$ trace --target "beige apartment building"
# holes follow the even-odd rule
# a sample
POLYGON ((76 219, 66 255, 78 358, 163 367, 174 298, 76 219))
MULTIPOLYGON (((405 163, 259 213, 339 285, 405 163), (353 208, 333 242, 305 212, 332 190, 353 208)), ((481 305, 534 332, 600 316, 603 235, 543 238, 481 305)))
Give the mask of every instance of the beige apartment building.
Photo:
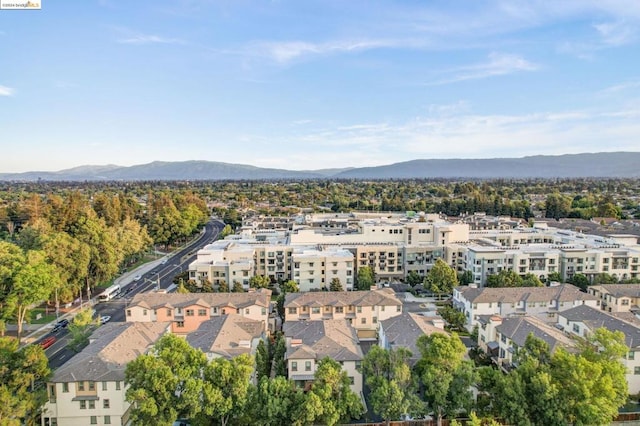
POLYGON ((169 322, 173 333, 183 335, 197 330, 202 323, 212 318, 224 315, 236 315, 262 322, 264 331, 268 331, 268 321, 270 306, 271 290, 265 289, 243 293, 191 293, 187 294, 154 292, 136 294, 126 309, 126 322, 169 322))
POLYGON ((330 249, 326 250, 306 249, 295 248, 291 256, 292 272, 293 280, 299 285, 300 291, 321 290, 329 290, 331 281, 335 278, 339 279, 342 285, 345 290, 353 290, 355 281, 354 272, 354 259, 353 255, 350 251, 342 249, 330 249))
POLYGON ((640 284, 602 284, 588 287, 589 293, 600 299, 603 310, 615 313, 636 311, 640 305, 640 284))
POLYGON ((379 322, 398 315, 402 314, 402 303, 395 295, 393 289, 386 288, 368 291, 320 292, 294 293, 287 294, 285 298, 285 321, 309 321, 334 319, 347 320, 358 332, 358 336, 362 339, 375 339, 379 326, 379 322))
POLYGON ((48 400, 44 406, 41 419, 41 426, 126 425, 129 420, 130 404, 126 401, 125 366, 139 355, 147 352, 162 335, 169 331, 170 324, 166 322, 152 323, 110 323, 102 326, 93 334, 89 345, 54 372, 53 376, 47 384, 48 400))
POLYGON ((286 355, 288 378, 296 383, 301 388, 308 389, 313 382, 318 363, 324 358, 328 357, 339 363, 349 378, 351 390, 364 399, 362 394, 363 380, 361 370, 361 363, 364 356, 359 344, 358 338, 355 328, 345 319, 330 319, 326 320, 302 321, 288 321, 284 323, 283 330, 287 347, 286 355))

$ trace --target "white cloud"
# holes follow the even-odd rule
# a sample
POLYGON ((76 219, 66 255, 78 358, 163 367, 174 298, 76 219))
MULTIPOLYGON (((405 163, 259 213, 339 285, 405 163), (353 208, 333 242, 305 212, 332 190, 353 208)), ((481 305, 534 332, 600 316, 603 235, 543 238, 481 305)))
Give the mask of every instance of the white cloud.
POLYGON ((601 37, 604 44, 612 46, 621 46, 635 41, 637 32, 636 30, 636 26, 632 26, 625 22, 608 22, 606 23, 596 24, 594 27, 601 37))
POLYGON ((16 91, 12 88, 6 86, 0 85, 0 96, 13 96, 15 92, 16 91))
POLYGON ((138 45, 149 44, 182 44, 186 43, 183 40, 175 38, 170 38, 154 35, 137 34, 133 36, 124 38, 118 39, 118 43, 127 44, 134 44, 138 45))
POLYGON ((445 72, 451 76, 431 82, 426 85, 437 85, 448 84, 462 81, 471 80, 482 79, 490 77, 510 74, 515 72, 526 71, 535 71, 539 69, 539 65, 528 61, 519 55, 506 54, 493 52, 489 56, 487 62, 483 63, 460 67, 445 72))

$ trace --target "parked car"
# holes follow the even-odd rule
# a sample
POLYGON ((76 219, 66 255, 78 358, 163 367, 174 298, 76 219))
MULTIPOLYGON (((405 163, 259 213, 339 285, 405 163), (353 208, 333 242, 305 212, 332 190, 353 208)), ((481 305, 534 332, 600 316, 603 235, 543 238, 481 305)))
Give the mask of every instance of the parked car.
POLYGON ((40 346, 44 349, 46 349, 53 345, 55 343, 56 339, 56 337, 54 336, 50 336, 48 337, 47 337, 40 342, 40 346))
POLYGON ((162 265, 166 264, 168 261, 167 257, 166 259, 165 257, 161 262, 162 265))
POLYGON ((100 317, 100 323, 103 324, 107 323, 111 318, 111 316, 105 315, 100 317))
POLYGON ((59 321, 54 325, 52 332, 57 332, 62 329, 67 327, 69 323, 69 320, 67 319, 63 319, 59 321))
POLYGON ((138 281, 143 277, 140 275, 138 275, 134 277, 134 281, 138 281))

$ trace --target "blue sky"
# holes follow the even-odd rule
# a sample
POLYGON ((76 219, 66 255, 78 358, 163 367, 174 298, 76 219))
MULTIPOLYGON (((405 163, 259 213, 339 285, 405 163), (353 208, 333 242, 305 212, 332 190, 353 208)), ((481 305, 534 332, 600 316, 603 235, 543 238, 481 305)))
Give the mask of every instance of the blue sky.
POLYGON ((609 151, 640 151, 640 0, 544 0, 340 1, 163 0, 147 1, 101 0, 72 1, 42 0, 42 10, 0 10, 0 172, 61 169, 88 164, 134 165, 153 161, 206 160, 299 170, 336 167, 380 165, 420 158, 480 158, 609 151))

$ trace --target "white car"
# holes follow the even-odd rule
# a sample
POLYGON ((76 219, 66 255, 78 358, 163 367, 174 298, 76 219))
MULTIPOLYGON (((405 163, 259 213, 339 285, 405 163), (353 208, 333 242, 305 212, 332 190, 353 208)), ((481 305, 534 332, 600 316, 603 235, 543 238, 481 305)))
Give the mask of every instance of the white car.
POLYGON ((138 275, 134 277, 134 281, 138 281, 143 277, 140 275, 138 275))
POLYGON ((104 324, 110 321, 111 317, 112 316, 105 315, 107 316, 101 316, 100 319, 100 323, 103 324, 104 324))

